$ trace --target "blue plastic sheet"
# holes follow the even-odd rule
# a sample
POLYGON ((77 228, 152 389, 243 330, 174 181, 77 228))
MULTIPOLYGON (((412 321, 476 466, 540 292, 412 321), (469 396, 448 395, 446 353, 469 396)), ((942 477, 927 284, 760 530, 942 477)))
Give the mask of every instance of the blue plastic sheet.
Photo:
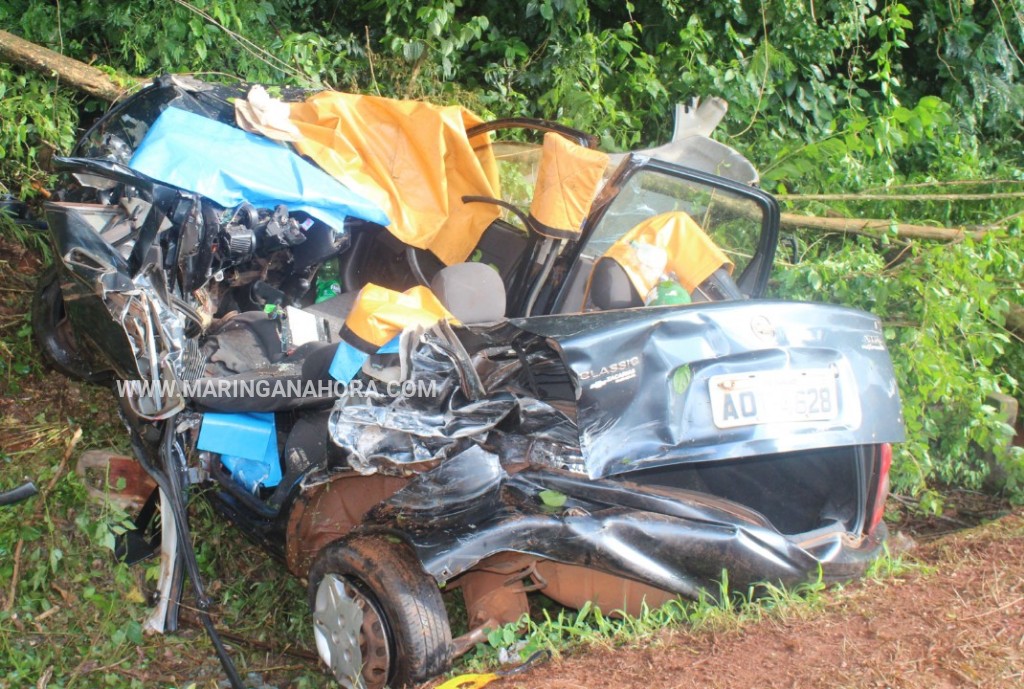
POLYGON ((257 207, 268 208, 284 203, 291 211, 303 211, 338 230, 342 228, 346 217, 354 217, 387 226, 389 222, 383 210, 369 200, 363 198, 286 147, 265 138, 181 109, 169 107, 156 120, 131 159, 131 168, 161 182, 200 194, 225 207, 233 207, 247 201, 257 207))
POLYGON ((347 384, 360 370, 369 355, 357 348, 341 340, 327 372, 335 379, 347 384))
MULTIPOLYGON (((370 355, 341 340, 327 372, 336 380, 346 383, 354 378, 370 355)), ((377 354, 398 354, 399 350, 400 334, 383 345, 377 350, 377 354)))
POLYGON ((282 477, 276 438, 276 425, 273 413, 211 413, 204 414, 197 445, 198 449, 221 454, 221 464, 232 473, 233 478, 248 490, 254 493, 259 486, 273 487, 279 484, 282 477))

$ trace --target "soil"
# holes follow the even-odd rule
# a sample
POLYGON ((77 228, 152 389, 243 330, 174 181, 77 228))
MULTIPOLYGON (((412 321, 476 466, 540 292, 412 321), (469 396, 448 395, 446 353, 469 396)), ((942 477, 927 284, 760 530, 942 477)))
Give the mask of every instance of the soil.
POLYGON ((926 566, 892 579, 856 583, 839 592, 829 592, 822 610, 793 608, 790 614, 731 629, 699 632, 669 631, 640 648, 594 648, 551 663, 508 681, 508 685, 541 689, 586 689, 719 688, 893 687, 931 689, 950 687, 1018 688, 1024 686, 1024 511, 1019 510, 987 525, 943 536, 918 547, 911 559, 926 566))

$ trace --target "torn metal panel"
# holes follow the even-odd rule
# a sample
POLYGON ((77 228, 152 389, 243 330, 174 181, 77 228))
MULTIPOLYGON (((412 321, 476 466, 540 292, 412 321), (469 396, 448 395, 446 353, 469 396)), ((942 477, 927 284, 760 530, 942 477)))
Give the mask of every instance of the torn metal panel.
POLYGON ((291 506, 286 518, 285 557, 289 570, 298 576, 305 576, 313 559, 328 544, 346 536, 365 521, 366 514, 373 508, 408 484, 408 479, 377 474, 361 475, 350 471, 318 476, 309 481, 291 506))
MULTIPOLYGON (((348 465, 361 473, 383 472, 398 476, 422 471, 466 448, 469 442, 484 445, 509 462, 529 461, 562 468, 582 468, 578 445, 578 436, 570 405, 541 401, 538 377, 550 378, 543 361, 528 361, 513 347, 496 348, 471 357, 457 333, 443 323, 424 333, 419 347, 408 341, 403 349, 403 367, 407 380, 417 385, 423 396, 347 396, 337 402, 329 424, 332 440, 348 454, 348 465)), ((566 388, 565 369, 557 364, 552 369, 563 378, 562 386, 566 388)), ((557 358, 550 350, 543 354, 549 362, 557 358)), ((470 335, 478 347, 482 340, 470 335)))
POLYGON ((455 514, 448 512, 448 505, 433 511, 420 504, 410 505, 406 495, 416 481, 387 500, 385 506, 371 513, 373 523, 396 525, 415 548, 426 571, 442 583, 468 570, 487 557, 510 550, 564 563, 584 565, 618 576, 643 581, 657 588, 693 597, 719 580, 723 568, 729 568, 730 580, 742 585, 765 580, 791 582, 802 581, 816 568, 817 560, 766 524, 753 522, 731 515, 727 505, 709 496, 677 492, 670 508, 657 511, 642 508, 642 500, 656 506, 658 498, 650 499, 634 487, 596 485, 579 478, 551 484, 574 490, 561 508, 548 508, 536 495, 547 487, 553 476, 543 472, 525 471, 503 480, 501 491, 492 491, 455 514))

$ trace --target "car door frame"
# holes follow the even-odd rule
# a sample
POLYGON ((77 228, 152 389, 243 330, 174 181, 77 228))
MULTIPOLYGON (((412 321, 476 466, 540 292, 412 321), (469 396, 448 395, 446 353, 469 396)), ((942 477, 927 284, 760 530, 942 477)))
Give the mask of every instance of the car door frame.
POLYGON ((719 176, 636 154, 630 154, 619 166, 598 194, 583 224, 579 240, 567 250, 561 270, 554 273, 559 276, 560 283, 549 285, 546 307, 536 313, 561 313, 568 298, 575 266, 580 259, 582 252, 612 204, 633 176, 645 170, 723 190, 733 195, 754 202, 762 211, 762 223, 756 251, 736 281, 741 290, 752 299, 762 296, 767 286, 778 244, 781 214, 777 200, 764 190, 719 176))

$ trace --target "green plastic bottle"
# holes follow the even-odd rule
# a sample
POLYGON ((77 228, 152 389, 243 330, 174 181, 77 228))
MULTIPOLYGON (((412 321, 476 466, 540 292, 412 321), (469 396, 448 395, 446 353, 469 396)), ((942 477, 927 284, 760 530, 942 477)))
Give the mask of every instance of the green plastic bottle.
POLYGON ((689 304, 692 300, 690 295, 677 280, 671 277, 661 279, 648 294, 645 304, 651 306, 659 306, 689 304))
POLYGON ((319 303, 335 297, 341 293, 342 287, 339 276, 339 269, 336 257, 332 258, 322 264, 317 272, 315 285, 316 289, 316 297, 315 302, 319 303))

